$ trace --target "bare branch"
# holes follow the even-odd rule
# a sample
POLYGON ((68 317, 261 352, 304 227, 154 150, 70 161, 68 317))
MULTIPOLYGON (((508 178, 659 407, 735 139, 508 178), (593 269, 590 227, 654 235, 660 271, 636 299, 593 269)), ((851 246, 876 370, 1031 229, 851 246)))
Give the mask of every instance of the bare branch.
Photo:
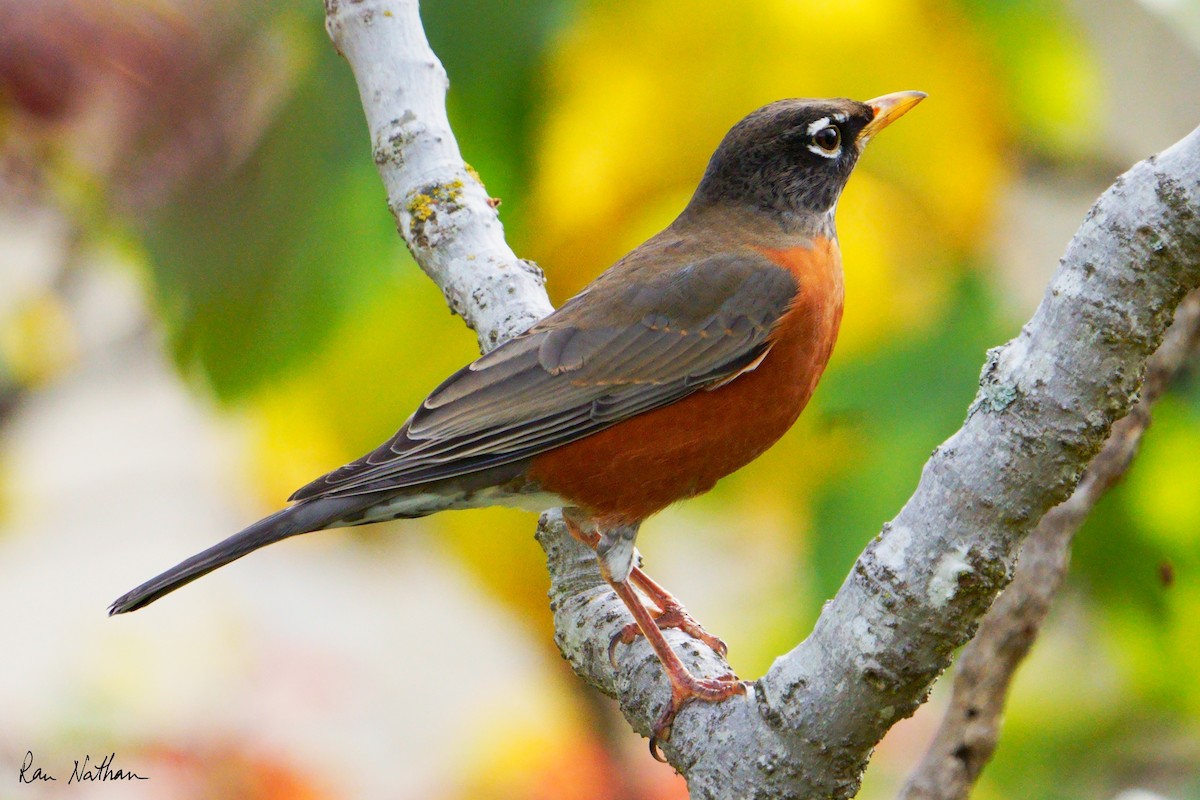
MULTIPOLYGON (((1200 283, 1200 141, 1199 130, 1160 156, 1136 166, 1100 199, 1075 237, 1035 317, 1011 343, 990 352, 977 397, 962 428, 926 463, 919 488, 901 512, 869 546, 807 640, 777 661, 751 694, 715 705, 693 704, 681 710, 664 753, 688 779, 693 797, 848 797, 854 794, 870 751, 892 724, 916 709, 956 648, 965 642, 1010 575, 1019 545, 1045 511, 1067 497, 1116 420, 1128 413, 1145 367, 1183 295, 1200 283)), ((484 193, 463 167, 444 116, 444 78, 421 31, 415 0, 327 0, 330 34, 355 71, 390 202, 414 256, 478 332, 485 350, 549 310, 539 286, 505 245, 484 193)), ((608 639, 627 619, 622 605, 601 583, 592 554, 565 534, 556 512, 544 516, 537 536, 547 553, 557 642, 578 673, 606 693, 617 695, 632 726, 646 733, 669 695, 661 669, 643 641, 622 649, 617 669, 608 664, 608 639)), ((729 668, 703 645, 668 632, 690 670, 713 677, 729 668)))
POLYGON ((345 56, 355 74, 367 120, 375 160, 386 190, 389 207, 415 260, 443 292, 451 309, 476 332, 484 353, 553 311, 544 289, 544 275, 534 263, 518 258, 507 245, 498 216, 478 175, 463 160, 446 115, 445 96, 449 83, 444 69, 429 46, 419 17, 418 0, 326 0, 326 28, 336 48, 345 56))
POLYGON ((966 797, 993 753, 998 740, 1001 718, 1011 681, 1042 628, 1052 601, 1066 575, 1072 539, 1100 498, 1124 476, 1151 421, 1150 410, 1185 363, 1200 348, 1200 294, 1193 292, 1179 307, 1174 322, 1157 353, 1149 360, 1142 395, 1127 417, 1118 421, 1102 451, 1092 462, 1070 499, 1048 512, 1022 546, 1013 581, 998 597, 958 659, 951 701, 934 740, 900 794, 901 800, 956 800, 966 797))

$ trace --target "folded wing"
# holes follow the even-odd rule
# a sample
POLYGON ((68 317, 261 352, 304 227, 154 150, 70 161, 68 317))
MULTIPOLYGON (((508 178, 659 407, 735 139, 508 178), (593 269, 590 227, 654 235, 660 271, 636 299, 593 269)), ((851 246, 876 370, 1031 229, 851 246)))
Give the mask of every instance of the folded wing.
POLYGON ((519 461, 600 431, 627 418, 677 401, 694 392, 726 382, 756 363, 770 347, 773 328, 789 307, 798 288, 792 275, 756 253, 714 255, 632 282, 611 279, 612 271, 531 329, 460 370, 439 386, 391 439, 371 453, 316 480, 297 491, 292 500, 383 492, 465 475, 519 461))

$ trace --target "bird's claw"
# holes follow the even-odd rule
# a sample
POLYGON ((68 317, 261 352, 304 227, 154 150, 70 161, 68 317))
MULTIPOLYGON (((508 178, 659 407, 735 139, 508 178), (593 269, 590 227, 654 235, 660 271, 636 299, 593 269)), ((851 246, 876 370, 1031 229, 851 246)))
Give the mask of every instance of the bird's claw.
POLYGON ((739 680, 732 672, 715 678, 696 678, 690 675, 680 679, 671 678, 672 692, 670 701, 652 728, 652 734, 649 741, 649 747, 652 757, 661 762, 667 763, 658 748, 658 743, 669 740, 674 720, 680 710, 690 702, 698 700, 711 703, 716 703, 736 695, 746 695, 750 682, 739 680))
MULTIPOLYGON (((657 627, 661 630, 676 628, 711 648, 719 656, 724 658, 728 651, 727 645, 719 638, 708 633, 699 623, 694 620, 682 606, 677 603, 670 603, 654 617, 657 627)), ((626 625, 611 638, 608 647, 608 655, 610 663, 615 669, 618 665, 616 659, 616 648, 618 644, 631 644, 643 633, 635 621, 626 625)))

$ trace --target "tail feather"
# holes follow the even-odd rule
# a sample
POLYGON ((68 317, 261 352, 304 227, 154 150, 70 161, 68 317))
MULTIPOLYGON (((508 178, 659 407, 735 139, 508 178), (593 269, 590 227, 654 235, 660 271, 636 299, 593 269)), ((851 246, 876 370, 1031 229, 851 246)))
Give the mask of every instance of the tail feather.
POLYGON ((361 498, 322 498, 288 507, 267 517, 146 582, 114 601, 109 608, 109 616, 137 610, 216 569, 262 547, 292 536, 328 527, 364 503, 361 498))

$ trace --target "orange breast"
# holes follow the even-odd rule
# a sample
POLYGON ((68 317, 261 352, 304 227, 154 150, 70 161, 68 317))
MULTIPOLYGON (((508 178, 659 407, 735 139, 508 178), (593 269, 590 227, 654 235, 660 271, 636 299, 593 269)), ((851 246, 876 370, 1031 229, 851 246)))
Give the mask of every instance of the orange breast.
POLYGON ((677 403, 633 417, 605 430, 534 458, 527 477, 594 514, 602 523, 630 523, 641 520, 676 501, 708 491, 721 478, 747 464, 776 442, 793 424, 809 400, 831 355, 843 311, 843 283, 840 256, 835 240, 827 240, 810 247, 763 251, 771 260, 795 274, 800 288, 795 302, 775 328, 772 346, 757 368, 716 389, 694 393, 677 403))

